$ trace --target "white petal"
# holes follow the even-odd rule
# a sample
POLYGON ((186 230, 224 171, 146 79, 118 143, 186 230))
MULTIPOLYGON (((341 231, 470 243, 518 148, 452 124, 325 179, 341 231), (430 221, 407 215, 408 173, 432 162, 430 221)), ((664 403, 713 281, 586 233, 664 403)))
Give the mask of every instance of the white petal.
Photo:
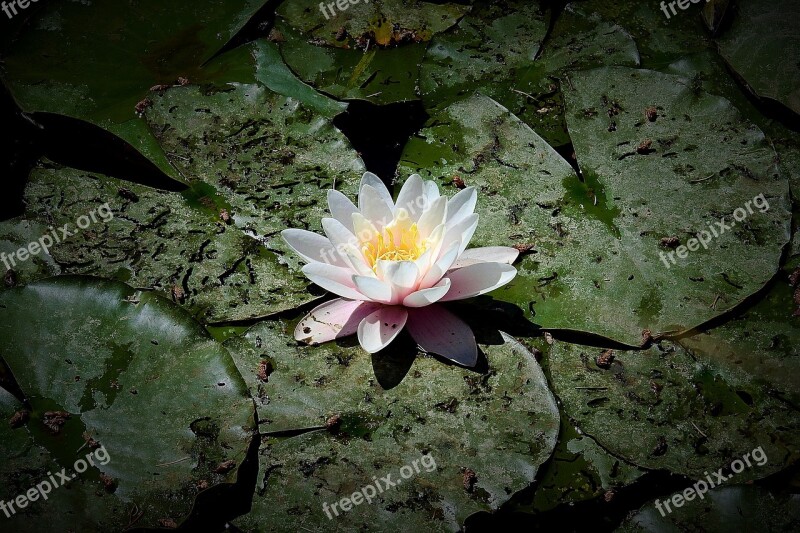
POLYGON ((366 219, 371 221, 379 230, 389 224, 394 219, 393 208, 385 202, 376 189, 369 185, 365 185, 361 190, 359 197, 360 212, 366 219))
POLYGON ((455 270, 447 274, 452 283, 451 289, 441 301, 459 300, 487 293, 511 281, 515 276, 517 272, 513 266, 499 263, 479 263, 455 270))
POLYGON ((376 353, 388 345, 398 335, 405 325, 408 316, 408 312, 404 308, 395 306, 384 306, 369 315, 360 322, 358 329, 358 338, 361 345, 368 353, 376 353))
POLYGON ((302 271, 306 277, 314 283, 328 291, 343 297, 355 300, 366 300, 369 299, 357 290, 352 280, 353 271, 347 268, 337 267, 323 263, 311 263, 302 267, 302 271))
POLYGON ((405 297, 402 304, 406 307, 410 307, 415 308, 430 305, 438 301, 447 294, 451 286, 451 282, 448 278, 444 278, 436 285, 432 287, 414 292, 405 297))
POLYGON ((357 212, 352 215, 352 219, 356 238, 358 239, 359 243, 369 242, 376 238, 379 233, 375 225, 364 217, 360 212, 357 212))
POLYGON ((425 203, 425 194, 423 181, 419 175, 415 174, 409 177, 403 185, 398 195, 396 205, 397 209, 402 208, 406 210, 412 222, 417 222, 424 211, 425 203))
POLYGON ((429 237, 432 232, 436 227, 445 222, 447 211, 447 197, 440 197, 428 208, 426 210, 419 219, 418 226, 420 237, 424 239, 429 237))
POLYGON ((477 346, 473 333, 467 324, 440 305, 435 304, 425 307, 410 309, 407 324, 409 332, 417 344, 427 352, 434 353, 449 359, 466 367, 471 367, 476 364, 478 355, 477 346))
POLYGON ((419 284, 420 289, 430 288, 439 282, 458 257, 459 249, 459 243, 454 243, 431 267, 423 277, 419 284))
POLYGON ((328 205, 332 216, 342 224, 350 231, 353 232, 352 214, 358 210, 357 208, 349 198, 339 191, 332 189, 327 192, 328 205))
POLYGON ((430 206, 434 201, 440 197, 439 189, 435 181, 431 180, 426 180, 428 181, 424 181, 424 188, 426 200, 426 208, 430 206))
POLYGON ((330 240, 322 236, 312 232, 300 229, 289 229, 281 231, 281 235, 284 240, 291 249, 307 262, 320 262, 342 267, 348 266, 346 262, 339 256, 330 240))
POLYGON ((393 210, 394 204, 390 193, 381 179, 376 175, 370 172, 366 172, 363 176, 359 188, 359 209, 363 211, 363 206, 362 193, 365 186, 369 186, 373 187, 381 198, 382 198, 389 208, 393 210))
POLYGON ((448 201, 447 218, 446 223, 450 226, 454 225, 463 220, 474 212, 477 202, 477 192, 475 187, 467 187, 459 192, 448 201))
POLYGON ((380 304, 369 302, 349 300, 339 298, 319 305, 300 321, 295 330, 295 339, 308 344, 319 344, 335 339, 351 335, 357 332, 358 325, 367 316, 379 308, 380 304))
POLYGON ((514 248, 508 247, 496 246, 494 247, 488 247, 476 248, 465 250, 451 268, 454 269, 461 268, 472 264, 492 262, 498 263, 511 264, 515 261, 520 252, 514 248))
POLYGON ((416 265, 413 261, 379 261, 378 268, 378 276, 386 282, 392 289, 392 303, 399 304, 409 294, 415 289, 419 275, 419 271, 416 265))
POLYGON ((345 264, 341 266, 349 267, 356 273, 362 273, 367 274, 370 270, 365 261, 358 245, 358 241, 354 234, 349 231, 341 222, 333 218, 323 218, 322 223, 323 229, 345 264))
POLYGON ((374 277, 354 275, 352 279, 355 286, 358 290, 369 299, 376 302, 387 304, 391 302, 393 293, 391 285, 374 277))
POLYGON ((463 253, 477 228, 479 217, 477 213, 473 213, 453 226, 447 228, 442 244, 442 249, 447 249, 455 243, 460 242, 459 254, 463 253))

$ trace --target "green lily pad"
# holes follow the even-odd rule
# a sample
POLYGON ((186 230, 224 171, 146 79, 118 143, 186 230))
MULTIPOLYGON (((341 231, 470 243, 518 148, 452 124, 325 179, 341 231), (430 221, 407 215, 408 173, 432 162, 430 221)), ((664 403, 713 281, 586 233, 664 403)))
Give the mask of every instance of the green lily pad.
MULTIPOLYGON (((195 87, 170 90, 157 99, 146 118, 175 165, 188 177, 196 190, 214 196, 217 209, 226 209, 233 224, 259 241, 293 267, 299 267, 299 260, 280 238, 279 232, 287 228, 301 228, 321 232, 321 219, 327 215, 327 190, 334 188, 354 199, 365 167, 363 162, 342 133, 327 119, 316 114, 319 107, 308 107, 295 98, 276 94, 257 85, 244 84, 207 94, 195 87)), ((280 310, 292 308, 310 300, 309 296, 283 292, 279 295, 284 301, 280 310)))
POLYGON ((283 38, 280 48, 285 64, 303 80, 322 92, 337 98, 366 100, 380 105, 419 99, 416 93, 418 86, 419 68, 428 43, 412 43, 398 47, 385 48, 373 47, 367 50, 321 46, 309 41, 286 23, 278 20, 275 27, 283 38))
POLYGON ((263 322, 243 336, 226 342, 256 400, 262 425, 261 478, 250 514, 236 520, 238 526, 252 532, 292 528, 299 514, 309 528, 377 529, 396 528, 426 530, 458 530, 467 516, 480 510, 494 510, 533 481, 538 468, 550 457, 558 432, 558 411, 543 374, 531 353, 506 335, 502 346, 483 346, 489 367, 479 373, 418 355, 413 345, 403 344, 370 357, 357 344, 331 343, 316 347, 300 346, 279 322, 263 322), (371 504, 365 502, 346 513, 338 508, 338 517, 329 507, 388 474, 401 483, 382 492, 371 504), (322 505, 327 502, 331 521, 322 505))
POLYGON ((6 523, 14 531, 43 531, 59 520, 84 530, 120 530, 136 519, 136 526, 157 526, 160 520, 179 522, 188 515, 197 493, 205 486, 233 481, 255 431, 253 404, 229 354, 183 310, 153 293, 141 293, 124 284, 91 278, 60 277, 0 293, 0 352, 25 396, 31 416, 24 426, 14 430, 16 441, 29 440, 24 449, 17 447, 18 474, 4 476, 0 497, 6 501, 63 468, 70 472, 74 463, 99 444, 109 458, 73 478, 68 487, 54 488, 50 499, 22 509, 6 523))
POLYGON ((776 271, 782 248, 789 238, 788 188, 773 163, 774 154, 759 131, 742 122, 724 100, 706 95, 698 98, 681 84, 683 79, 645 71, 614 68, 572 75, 576 92, 569 92, 570 112, 568 117, 585 183, 576 177, 571 167, 529 128, 494 101, 480 95, 454 105, 430 120, 428 127, 408 143, 401 160, 400 175, 417 172, 447 184, 457 175, 480 191, 476 212, 482 217, 471 246, 532 245, 534 252, 523 256, 515 280, 494 292, 496 298, 518 304, 531 320, 548 329, 581 330, 637 347, 644 332, 684 331, 713 318, 761 288, 776 271), (764 192, 771 208, 765 214, 756 209, 744 225, 669 268, 660 260, 662 237, 678 236, 683 244, 693 231, 705 230, 711 222, 731 213, 764 192), (696 117, 710 109, 729 123, 724 132, 710 133, 698 117, 692 123, 685 122, 681 108, 696 117), (592 91, 583 80, 619 78, 613 92, 592 91), (650 136, 656 153, 647 156, 636 153, 636 145, 650 136), (661 106, 656 123, 649 122, 644 113, 648 103, 661 106), (609 118, 605 110, 620 102, 620 115, 609 118), (617 133, 607 132, 609 120, 619 122, 617 133), (672 119, 676 113, 682 122, 680 137, 672 119), (740 140, 734 143, 727 138, 738 127, 740 140), (710 193, 716 195, 714 208, 705 207, 710 193), (630 149, 635 155, 617 159, 630 149), (585 95, 586 102, 577 100, 577 94, 585 95), (675 157, 661 157, 674 150, 675 157))
POLYGON ((614 455, 647 469, 665 469, 697 479, 703 479, 706 473, 728 466, 734 460, 760 447, 767 458, 734 475, 737 482, 759 479, 782 469, 800 455, 800 423, 795 406, 776 396, 754 376, 726 361, 687 351, 678 345, 666 341, 645 351, 615 352, 610 360, 605 350, 557 342, 553 347, 550 356, 551 377, 555 393, 563 403, 565 411, 581 430, 614 455))
POLYGON ((29 245, 50 232, 47 225, 18 218, 0 222, 0 272, 4 273, 4 278, 0 284, 0 290, 19 284, 23 285, 35 280, 59 274, 61 270, 49 254, 38 253, 23 261, 18 260, 19 249, 27 249, 30 254, 29 245))
POLYGON ((298 0, 282 3, 276 12, 289 24, 320 44, 343 48, 374 46, 386 47, 404 43, 428 41, 435 34, 446 30, 452 26, 469 10, 469 6, 456 3, 427 2, 416 0, 410 3, 399 0, 340 0, 331 13, 333 3, 325 2, 321 4, 315 0, 298 0))
POLYGON ((290 266, 256 239, 219 219, 223 201, 210 190, 189 190, 184 196, 154 190, 108 177, 66 168, 40 168, 31 174, 26 192, 27 211, 24 218, 49 225, 57 230, 65 224, 72 235, 52 247, 49 253, 64 273, 95 275, 124 281, 141 288, 151 288, 184 305, 199 319, 205 322, 240 320, 273 314, 314 300, 317 296, 308 292, 309 283, 298 269, 290 266), (88 220, 90 224, 84 231, 77 227, 88 220), (96 223, 89 218, 93 211, 96 223))
POLYGON ((664 501, 668 496, 659 500, 663 513, 657 510, 655 501, 648 503, 624 522, 616 531, 630 533, 651 532, 655 533, 687 531, 789 531, 796 530, 800 520, 800 495, 772 492, 759 486, 727 486, 714 489, 704 494, 702 498, 691 496, 691 501, 683 502, 679 508, 670 503, 668 514, 664 501))
POLYGON ((795 113, 800 114, 800 39, 796 27, 796 21, 800 15, 800 5, 796 2, 772 2, 765 0, 754 0, 736 4, 733 23, 718 41, 720 53, 735 72, 743 78, 746 88, 760 98, 779 102, 795 113))
POLYGON ((4 79, 23 111, 55 113, 90 122, 122 138, 169 176, 178 177, 145 123, 135 115, 137 103, 150 96, 149 88, 159 84, 176 84, 180 76, 194 83, 208 81, 209 74, 201 66, 227 43, 264 4, 265 0, 248 0, 238 3, 216 0, 206 3, 202 10, 192 1, 161 2, 146 0, 134 3, 45 2, 35 18, 4 53, 4 79))
POLYGON ((503 104, 554 146, 567 145, 569 141, 563 117, 564 105, 559 83, 568 83, 567 71, 605 65, 639 66, 639 57, 636 45, 624 29, 577 5, 569 4, 559 16, 546 43, 541 45, 548 28, 544 9, 534 2, 496 2, 478 6, 460 22, 454 30, 433 39, 420 70, 420 88, 426 107, 430 110, 440 110, 457 100, 470 96, 477 90, 503 104))

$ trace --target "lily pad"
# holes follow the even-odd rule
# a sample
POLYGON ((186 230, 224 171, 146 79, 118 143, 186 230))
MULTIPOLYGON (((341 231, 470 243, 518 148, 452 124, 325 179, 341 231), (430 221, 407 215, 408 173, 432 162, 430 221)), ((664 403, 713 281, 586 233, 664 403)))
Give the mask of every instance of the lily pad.
POLYGON ((357 99, 369 101, 380 105, 419 99, 416 93, 418 88, 419 68, 428 43, 412 43, 397 47, 383 48, 373 46, 366 50, 321 46, 309 41, 286 23, 278 20, 275 27, 282 37, 280 48, 283 60, 296 75, 320 91, 339 99, 357 99))
POLYGON ((726 486, 711 490, 701 498, 693 496, 691 501, 685 502, 679 507, 670 504, 671 513, 667 513, 664 504, 665 497, 660 500, 663 516, 655 506, 655 501, 648 503, 624 522, 617 531, 628 533, 653 532, 654 533, 688 531, 787 531, 796 530, 800 521, 800 495, 772 492, 759 486, 726 486))
MULTIPOLYGON (((155 101, 146 118, 174 163, 191 181, 195 190, 214 197, 218 216, 223 207, 227 211, 233 224, 264 244, 270 251, 281 256, 281 260, 298 267, 299 262, 280 237, 279 232, 287 228, 301 228, 321 232, 321 219, 327 215, 327 190, 335 188, 353 199, 365 168, 363 162, 342 133, 326 118, 315 113, 321 102, 304 105, 296 98, 276 94, 258 85, 244 84, 208 94, 195 87, 170 90, 155 101)), ((301 305, 297 299, 284 302, 283 310, 301 305)))
POLYGON ((450 32, 434 37, 420 70, 420 88, 426 107, 430 110, 439 110, 478 91, 507 107, 552 145, 559 146, 570 143, 563 117, 564 105, 559 83, 568 83, 567 71, 595 66, 612 65, 639 66, 639 55, 635 43, 624 29, 575 4, 568 4, 557 19, 546 43, 541 44, 547 31, 547 15, 537 2, 495 2, 478 5, 450 32))
POLYGON ((110 458, 73 477, 68 487, 55 487, 49 500, 27 506, 6 522, 14 531, 43 531, 60 519, 85 530, 120 530, 136 519, 136 526, 152 527, 167 519, 179 524, 188 514, 200 487, 233 481, 255 431, 253 404, 229 354, 184 311, 155 294, 139 292, 124 284, 91 278, 60 277, 0 293, 0 352, 26 398, 31 417, 15 431, 15 439, 30 440, 25 449, 18 448, 14 458, 24 475, 4 476, 1 498, 8 500, 48 477, 48 471, 72 470, 74 462, 99 445, 110 458))
POLYGON ((111 178, 66 168, 40 168, 31 174, 26 192, 27 211, 24 218, 54 227, 58 237, 63 224, 71 234, 50 248, 50 254, 63 273, 96 275, 128 282, 137 287, 156 289, 187 308, 204 323, 239 320, 268 315, 312 301, 316 296, 308 292, 309 283, 299 270, 289 266, 256 239, 220 219, 221 199, 211 191, 191 189, 185 196, 157 191, 111 178), (83 231, 78 226, 87 221, 91 222, 83 231), (92 211, 96 221, 91 223, 92 211))
POLYGON ((222 0, 213 0, 200 9, 191 1, 164 2, 145 0, 133 3, 44 2, 36 18, 4 52, 4 80, 22 109, 30 113, 56 113, 89 122, 122 138, 171 177, 178 177, 145 123, 136 116, 136 104, 150 95, 149 88, 161 84, 177 84, 179 76, 195 83, 208 80, 208 74, 201 66, 227 43, 264 4, 265 0, 249 0, 233 3, 222 0))
POLYGON ((41 252, 31 256, 24 261, 20 261, 17 255, 20 249, 28 249, 30 243, 35 242, 50 231, 48 227, 43 224, 18 218, 6 221, 0 223, 0 270, 5 277, 0 284, 0 290, 59 274, 61 270, 50 255, 41 252))
POLYGON ((385 47, 412 42, 426 42, 435 34, 446 30, 452 26, 471 8, 467 5, 454 3, 390 0, 354 0, 320 4, 315 0, 298 0, 282 3, 276 12, 289 24, 319 44, 343 48, 375 46, 385 47))
POLYGON ((556 342, 550 354, 551 377, 555 393, 563 403, 565 411, 581 430, 613 454, 646 469, 664 469, 696 479, 703 479, 706 473, 728 468, 731 462, 760 447, 766 458, 733 475, 737 483, 757 479, 781 470, 800 454, 800 419, 794 406, 774 394, 755 377, 737 369, 728 362, 688 352, 678 345, 666 341, 645 351, 609 352, 602 349, 556 342))
POLYGON ((529 317, 544 328, 578 330, 604 336, 629 345, 640 345, 643 329, 654 333, 686 331, 731 308, 766 284, 778 267, 781 252, 789 237, 788 187, 774 163, 775 155, 759 130, 741 119, 724 99, 694 92, 686 87, 683 79, 654 72, 614 67, 572 75, 574 90, 568 91, 568 121, 584 180, 577 179, 570 166, 516 117, 487 97, 477 96, 456 104, 429 120, 428 127, 406 145, 399 174, 414 173, 451 183, 455 175, 479 189, 478 212, 481 217, 473 246, 516 245, 534 249, 521 260, 515 280, 493 294, 536 314, 529 317), (681 244, 726 216, 728 226, 749 204, 746 220, 710 242, 709 246, 672 263, 661 239, 676 237, 681 244), (754 209, 754 198, 763 193, 770 209, 754 209), (611 80, 612 91, 594 87, 592 80, 611 80), (650 106, 656 109, 655 123, 645 116, 650 106), (716 197, 713 208, 705 207, 709 193, 716 197), (709 131, 710 112, 718 129, 709 131), (616 131, 608 132, 611 121, 617 124, 616 131))
POLYGON ((506 335, 502 345, 483 347, 489 366, 478 372, 444 364, 435 358, 418 356, 412 344, 390 349, 370 357, 356 346, 330 343, 315 347, 301 346, 286 331, 287 325, 279 322, 263 322, 243 336, 226 342, 257 401, 263 439, 260 461, 262 477, 254 499, 252 512, 236 521, 239 527, 253 531, 290 529, 300 513, 307 527, 356 529, 415 528, 422 530, 458 530, 467 516, 480 510, 494 510, 533 481, 539 467, 551 456, 558 432, 558 411, 543 374, 530 352, 506 335), (371 503, 362 503, 351 511, 326 514, 322 503, 331 505, 388 475, 399 484, 380 493, 371 503), (430 466, 414 469, 414 462, 430 466))
POLYGON ((760 98, 778 102, 796 114, 800 114, 800 40, 795 23, 800 15, 800 3, 791 1, 776 3, 765 0, 755 0, 735 4, 733 23, 718 41, 720 53, 736 73, 743 78, 746 88, 760 98))

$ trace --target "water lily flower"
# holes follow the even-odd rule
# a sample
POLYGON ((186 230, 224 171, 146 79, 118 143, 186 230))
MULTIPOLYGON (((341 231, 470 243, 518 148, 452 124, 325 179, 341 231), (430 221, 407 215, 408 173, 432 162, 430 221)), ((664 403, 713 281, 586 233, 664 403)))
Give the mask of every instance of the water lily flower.
POLYGON ((459 318, 438 303, 469 298, 487 293, 510 282, 517 274, 512 264, 519 254, 516 249, 502 246, 466 249, 478 225, 478 214, 474 213, 478 191, 469 186, 450 198, 441 195, 435 182, 422 180, 418 174, 410 176, 401 189, 395 202, 383 182, 374 174, 366 172, 361 180, 357 208, 341 191, 328 191, 328 203, 332 217, 321 219, 326 237, 302 229, 288 229, 281 232, 285 242, 307 263, 301 270, 313 283, 341 297, 317 307, 301 320, 295 332, 297 341, 317 344, 357 333, 360 344, 369 353, 376 353, 392 342, 404 327, 424 351, 438 354, 470 368, 477 362, 477 345, 471 329, 459 318))

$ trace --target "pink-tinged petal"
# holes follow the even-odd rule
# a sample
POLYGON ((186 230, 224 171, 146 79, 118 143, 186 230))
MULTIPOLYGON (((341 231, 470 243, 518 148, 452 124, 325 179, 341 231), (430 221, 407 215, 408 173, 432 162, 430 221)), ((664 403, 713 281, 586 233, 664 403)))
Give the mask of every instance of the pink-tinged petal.
POLYGON ((443 297, 441 301, 459 300, 476 296, 487 293, 510 282, 515 276, 517 272, 513 266, 499 263, 479 263, 449 272, 446 276, 453 282, 450 291, 443 297))
POLYGON ((284 240, 291 249, 307 262, 320 262, 342 267, 347 267, 348 265, 339 255, 336 251, 331 241, 327 238, 312 232, 300 229, 288 229, 282 231, 281 235, 284 240))
POLYGON ((360 212, 366 219, 371 221, 378 229, 380 229, 391 223, 394 217, 393 212, 393 207, 387 204, 374 187, 367 185, 362 188, 359 196, 360 212))
POLYGON ((362 320, 358 327, 358 339, 363 349, 370 353, 375 353, 384 348, 396 338, 405 325, 408 317, 408 312, 404 308, 396 306, 384 306, 372 313, 362 320))
POLYGON ((425 204, 425 199, 424 184, 421 178, 417 173, 409 177, 403 185, 398 195, 396 205, 398 209, 402 208, 406 210, 412 222, 417 222, 424 210, 425 204))
POLYGON ((328 205, 331 215, 343 225, 348 231, 354 232, 352 222, 352 214, 358 211, 357 207, 353 203, 349 198, 339 191, 332 189, 327 192, 328 205))
POLYGON ((345 266, 350 268, 356 273, 365 273, 370 270, 365 261, 358 247, 358 240, 341 222, 333 218, 322 218, 322 224, 323 228, 330 241, 337 251, 345 266))
POLYGON ((477 227, 479 217, 477 213, 473 213, 453 226, 448 227, 442 241, 442 249, 447 250, 455 243, 459 243, 459 255, 464 252, 477 227))
POLYGON ((440 197, 440 192, 438 187, 436 183, 432 180, 424 181, 424 191, 426 200, 425 204, 427 209, 434 201, 440 197))
POLYGON ((468 216, 474 213, 475 208, 477 204, 477 192, 475 187, 467 187, 459 192, 448 201, 447 218, 446 223, 450 226, 454 225, 463 220, 468 216))
POLYGON ((311 263, 302 267, 302 271, 308 279, 325 290, 343 297, 355 300, 367 300, 368 298, 356 289, 352 279, 353 273, 352 269, 333 266, 323 263, 311 263))
POLYGON ((423 277, 419 284, 419 289, 424 289, 429 288, 440 282, 442 278, 456 260, 458 256, 459 248, 459 243, 454 243, 431 267, 423 277))
POLYGON ((444 278, 436 285, 432 287, 414 292, 405 297, 402 304, 406 307, 414 308, 428 306, 440 300, 447 294, 451 286, 451 282, 448 278, 444 278))
POLYGON ((364 208, 362 194, 365 186, 369 186, 373 188, 383 200, 390 209, 394 210, 394 203, 391 195, 383 181, 376 175, 370 172, 367 172, 363 174, 359 189, 359 208, 362 212, 364 208))
POLYGON ((378 268, 378 276, 392 288, 392 303, 399 304, 409 294, 416 288, 417 283, 419 276, 419 271, 416 265, 413 261, 379 261, 378 268))
POLYGON ((369 302, 340 299, 335 299, 318 306, 302 319, 295 329, 295 339, 308 344, 320 344, 335 339, 351 335, 357 332, 358 326, 364 318, 378 309, 380 304, 369 302))
POLYGON ((429 237, 435 228, 444 223, 447 213, 447 197, 440 197, 433 202, 420 217, 418 224, 418 226, 420 237, 424 239, 429 237))
POLYGON ((435 304, 428 306, 409 310, 409 315, 407 323, 408 331, 419 346, 427 352, 434 353, 451 360, 466 367, 472 367, 477 363, 478 351, 477 346, 473 332, 466 323, 440 305, 435 304))
POLYGON ((355 275, 352 278, 354 284, 358 291, 368 298, 369 300, 382 303, 387 304, 392 302, 393 293, 391 285, 374 277, 355 275))
POLYGON ((488 247, 476 248, 465 250, 451 268, 454 269, 462 268, 473 264, 494 262, 495 263, 512 264, 518 257, 519 251, 514 248, 508 247, 497 246, 495 247, 488 247))

